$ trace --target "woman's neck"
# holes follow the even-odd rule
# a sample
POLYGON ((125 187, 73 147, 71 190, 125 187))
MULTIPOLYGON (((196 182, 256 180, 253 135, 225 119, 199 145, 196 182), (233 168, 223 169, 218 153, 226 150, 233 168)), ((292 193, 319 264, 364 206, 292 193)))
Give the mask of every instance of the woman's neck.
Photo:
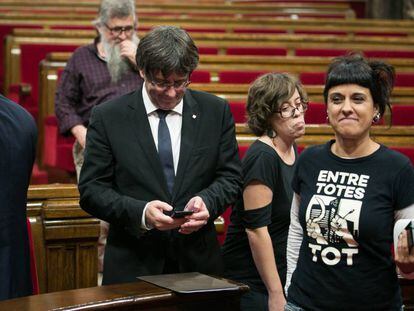
POLYGON ((279 156, 286 164, 291 165, 295 162, 295 155, 293 147, 293 145, 295 141, 293 140, 287 140, 283 139, 279 136, 272 138, 266 135, 265 135, 261 137, 260 138, 261 141, 267 144, 275 150, 279 156))
POLYGON ((367 156, 375 152, 379 148, 379 144, 375 142, 368 136, 367 136, 362 139, 357 140, 353 139, 345 139, 336 135, 336 140, 331 147, 331 151, 337 156, 343 158, 358 158, 367 156))

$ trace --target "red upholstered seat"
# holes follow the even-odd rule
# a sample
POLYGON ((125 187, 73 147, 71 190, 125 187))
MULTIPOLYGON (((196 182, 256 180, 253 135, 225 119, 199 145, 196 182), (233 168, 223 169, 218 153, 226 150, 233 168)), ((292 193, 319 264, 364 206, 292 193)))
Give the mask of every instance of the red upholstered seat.
MULTIPOLYGON (((41 60, 45 58, 46 54, 52 52, 72 52, 79 46, 70 44, 66 45, 44 44, 37 44, 24 44, 20 45, 21 54, 20 55, 20 72, 21 82, 31 85, 31 90, 30 94, 24 97, 19 97, 18 103, 30 111, 35 118, 37 118, 38 104, 39 70, 39 64, 41 60)), ((11 86, 11 90, 15 90, 17 86, 11 86)))
POLYGON ((31 226, 29 219, 27 218, 26 220, 28 236, 29 247, 30 257, 30 268, 32 284, 33 291, 32 289, 32 294, 39 294, 39 287, 37 270, 36 263, 36 259, 35 255, 34 244, 32 235, 31 226))
POLYGON ((230 107, 235 123, 245 123, 246 121, 246 103, 244 102, 237 102, 231 101, 233 102, 229 102, 230 107))
POLYGON ((364 54, 368 57, 377 58, 414 58, 414 51, 408 51, 388 50, 364 50, 364 54))
POLYGON ((249 83, 253 82, 256 78, 268 72, 266 71, 234 71, 230 70, 232 71, 223 71, 218 73, 219 81, 219 82, 223 83, 227 83, 240 84, 249 83))
POLYGON ((287 49, 283 48, 258 47, 228 47, 227 50, 226 54, 229 55, 255 55, 274 56, 286 56, 287 54, 287 49))
POLYGON ((326 35, 338 35, 342 36, 343 35, 347 35, 347 32, 345 31, 324 30, 317 30, 311 29, 313 30, 295 30, 294 33, 297 34, 307 34, 326 35))
POLYGON ((211 75, 209 71, 203 70, 197 70, 193 71, 190 78, 191 82, 196 83, 210 83, 211 81, 211 75))
POLYGON ((308 124, 326 124, 327 122, 326 116, 327 118, 326 108, 325 104, 321 103, 310 103, 308 109, 305 114, 305 123, 308 124))
POLYGON ((240 159, 244 159, 243 158, 245 155, 249 147, 249 145, 240 145, 240 143, 238 147, 239 149, 239 153, 240 159))
POLYGON ((335 57, 343 55, 347 55, 348 51, 344 49, 316 49, 304 48, 300 48, 295 50, 295 55, 298 56, 309 56, 330 57, 335 57))
POLYGON ((235 33, 248 33, 246 34, 253 33, 274 34, 286 33, 286 30, 281 29, 257 28, 248 28, 242 27, 244 28, 234 28, 233 31, 235 33))
POLYGON ((414 73, 397 73, 396 75, 395 86, 402 87, 414 87, 414 73))
POLYGON ((7 35, 11 34, 13 29, 16 28, 22 28, 39 29, 43 27, 40 25, 29 25, 14 23, 12 24, 0 24, 0 77, 0 90, 3 90, 4 74, 4 48, 3 46, 5 38, 7 35))
POLYGON ((199 54, 210 55, 217 55, 218 53, 218 48, 212 47, 198 47, 198 50, 199 54))
POLYGON ((212 28, 205 27, 207 28, 191 27, 184 27, 185 30, 191 33, 225 33, 226 31, 226 29, 224 28, 218 28, 210 27, 212 28))
POLYGON ((59 134, 58 130, 56 117, 53 115, 45 118, 44 125, 44 135, 43 158, 43 165, 56 168, 59 168, 69 172, 74 172, 75 169, 73 161, 72 148, 74 141, 74 137, 65 137, 59 134))
POLYGON ((398 125, 413 126, 414 124, 414 105, 394 105, 392 108, 392 124, 394 125, 398 125))
POLYGON ((408 35, 407 33, 401 32, 390 32, 372 31, 359 31, 355 32, 355 35, 360 36, 374 36, 391 37, 407 37, 408 35))
POLYGON ((41 171, 36 163, 33 166, 32 173, 31 177, 30 184, 48 184, 48 174, 46 171, 42 170, 41 171))
POLYGON ((324 72, 304 72, 306 73, 301 73, 299 77, 302 84, 307 85, 325 85, 326 75, 324 72))
POLYGON ((401 153, 405 155, 410 159, 412 164, 414 165, 414 146, 410 147, 389 147, 392 149, 401 153))

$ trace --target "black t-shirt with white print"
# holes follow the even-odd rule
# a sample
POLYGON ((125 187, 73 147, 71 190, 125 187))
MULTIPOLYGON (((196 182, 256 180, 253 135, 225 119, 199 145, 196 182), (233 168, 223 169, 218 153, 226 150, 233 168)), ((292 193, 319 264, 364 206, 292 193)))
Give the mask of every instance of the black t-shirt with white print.
POLYGON ((408 158, 381 145, 379 149, 369 156, 356 159, 343 159, 336 156, 331 152, 332 141, 327 144, 306 149, 299 159, 292 184, 294 191, 300 195, 299 221, 303 230, 303 237, 296 269, 293 274, 291 284, 288 290, 288 300, 307 310, 399 310, 402 304, 400 290, 391 250, 394 219, 394 212, 414 203, 414 169, 408 158))

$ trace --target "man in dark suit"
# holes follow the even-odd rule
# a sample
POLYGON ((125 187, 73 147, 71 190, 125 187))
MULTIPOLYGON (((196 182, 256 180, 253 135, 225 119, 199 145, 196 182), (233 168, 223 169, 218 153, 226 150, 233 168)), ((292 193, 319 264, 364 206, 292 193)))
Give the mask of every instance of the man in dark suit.
POLYGON ((195 271, 212 274, 222 274, 222 261, 213 221, 224 211, 225 207, 234 202, 240 191, 241 173, 234 123, 228 104, 222 99, 207 93, 187 89, 192 71, 197 67, 199 57, 197 48, 191 38, 184 30, 169 26, 161 26, 152 30, 140 41, 136 55, 138 67, 145 85, 136 91, 110 101, 94 108, 87 133, 85 161, 81 174, 79 186, 82 208, 91 214, 110 223, 110 227, 104 261, 103 284, 134 281, 138 275, 147 275, 195 271), (191 210, 194 214, 181 218, 167 216, 172 211, 191 210))
POLYGON ((36 125, 31 115, 20 106, 0 95, 0 300, 15 298, 32 294, 32 285, 30 271, 30 257, 26 219, 26 210, 27 192, 35 156, 37 133, 36 125))

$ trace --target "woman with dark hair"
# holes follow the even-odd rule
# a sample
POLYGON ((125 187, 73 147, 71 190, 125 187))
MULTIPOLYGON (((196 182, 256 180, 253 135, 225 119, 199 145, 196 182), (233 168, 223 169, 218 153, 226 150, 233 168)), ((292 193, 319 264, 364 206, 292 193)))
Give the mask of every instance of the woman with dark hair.
MULTIPOLYGON (((292 203, 287 254, 288 270, 286 286, 288 303, 284 310, 401 310, 402 302, 395 265, 391 252, 394 221, 400 218, 414 218, 414 169, 408 158, 374 141, 370 134, 371 125, 379 120, 386 109, 390 109, 390 97, 394 80, 394 68, 381 61, 370 62, 357 53, 335 59, 328 70, 324 94, 329 122, 334 131, 335 139, 324 145, 307 148, 299 159, 292 183, 295 194, 292 203)), ((397 264, 403 272, 414 271, 412 264, 404 264, 408 259, 413 260, 414 254, 409 255, 406 248, 399 247, 397 264)), ((405 242, 400 238, 400 246, 405 242)))
POLYGON ((304 114, 307 108, 307 99, 305 91, 297 80, 288 74, 276 73, 269 73, 258 78, 249 89, 247 104, 248 126, 259 137, 250 147, 244 159, 242 165, 244 177, 243 197, 238 200, 232 212, 230 225, 223 248, 226 276, 244 283, 248 284, 251 290, 241 298, 241 310, 283 310, 286 302, 283 291, 286 273, 286 247, 291 201, 293 194, 291 187, 291 182, 297 157, 295 140, 303 135, 305 131, 304 114))

